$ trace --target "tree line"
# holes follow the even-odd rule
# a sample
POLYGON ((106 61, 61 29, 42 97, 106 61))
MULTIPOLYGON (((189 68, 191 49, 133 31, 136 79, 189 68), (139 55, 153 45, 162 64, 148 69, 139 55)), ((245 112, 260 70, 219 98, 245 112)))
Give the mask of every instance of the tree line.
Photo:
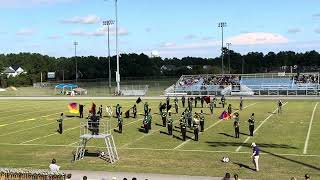
MULTIPOLYGON (((41 72, 45 81, 47 72, 56 72, 56 78, 53 80, 74 80, 77 72, 75 66, 77 62, 78 75, 79 79, 85 79, 108 78, 108 57, 83 56, 81 57, 62 57, 58 58, 34 53, 20 53, 18 54, 0 54, 0 67, 2 71, 7 67, 14 65, 19 65, 28 73, 23 75, 8 78, 2 73, 0 82, 2 87, 13 85, 15 86, 30 85, 35 82, 39 82, 41 72)), ((144 54, 139 54, 132 53, 128 54, 121 54, 120 59, 120 70, 121 78, 128 77, 150 77, 171 76, 178 77, 184 74, 216 74, 221 73, 221 57, 211 58, 190 57, 178 58, 172 58, 150 57, 144 54), (162 67, 171 67, 169 68, 160 68, 162 67)), ((302 53, 298 53, 291 51, 282 51, 277 53, 271 52, 264 54, 260 52, 251 52, 244 55, 230 50, 229 52, 225 49, 224 60, 225 73, 229 71, 229 56, 230 58, 230 73, 261 73, 270 72, 283 66, 294 67, 295 71, 299 72, 310 71, 316 71, 320 65, 320 54, 316 51, 310 51, 302 53)), ((111 69, 112 77, 115 77, 116 65, 116 55, 111 58, 111 69)))

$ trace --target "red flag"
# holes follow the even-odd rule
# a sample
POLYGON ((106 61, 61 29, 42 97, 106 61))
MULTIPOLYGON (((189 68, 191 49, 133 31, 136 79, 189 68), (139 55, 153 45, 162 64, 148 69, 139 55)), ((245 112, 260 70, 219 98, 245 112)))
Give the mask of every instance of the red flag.
POLYGON ((220 120, 226 120, 231 119, 231 115, 228 113, 229 112, 223 111, 220 116, 220 120))
POLYGON ((204 98, 204 100, 208 105, 210 102, 210 98, 211 97, 207 96, 202 97, 204 98))

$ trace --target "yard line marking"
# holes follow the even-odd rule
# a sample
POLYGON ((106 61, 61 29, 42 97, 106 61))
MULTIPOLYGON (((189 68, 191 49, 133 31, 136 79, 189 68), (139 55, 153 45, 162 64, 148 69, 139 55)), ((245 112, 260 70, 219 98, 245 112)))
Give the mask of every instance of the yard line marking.
MULTIPOLYGON (((31 110, 35 109, 39 109, 39 104, 42 103, 40 104, 45 104, 41 102, 44 102, 42 101, 39 103, 34 105, 31 105, 27 104, 27 106, 24 102, 24 104, 16 104, 13 106, 5 106, 10 108, 2 109, 2 111, 1 113, 5 113, 7 114, 9 112, 13 112, 17 111, 17 108, 23 109, 21 107, 30 109, 31 110), (7 111, 9 109, 13 109, 11 108, 15 108, 15 110, 7 111)), ((4 118, 0 118, 1 119, 5 119, 6 117, 4 118)), ((33 110, 32 112, 34 112, 33 110)), ((18 110, 19 112, 19 109, 18 110)))
POLYGON ((318 101, 314 107, 311 118, 309 125, 309 127, 307 135, 305 142, 304 151, 303 149, 303 154, 307 154, 308 143, 309 141, 311 130, 313 121, 316 108, 317 108, 318 103, 318 101))
MULTIPOLYGON (((0 138, 2 136, 5 136, 17 133, 26 131, 37 128, 49 125, 56 123, 57 122, 51 122, 49 123, 44 124, 37 126, 36 126, 29 128, 16 131, 4 134, 0 134, 0 138)), ((46 119, 46 121, 49 120, 53 120, 56 118, 51 118, 53 119, 46 119)))
MULTIPOLYGON (((10 119, 8 118, 11 118, 20 115, 18 116, 25 114, 29 114, 37 112, 43 112, 48 110, 38 111, 37 109, 36 111, 26 112, 17 114, 10 116, 8 116, 2 119, 4 121, 0 121, 0 122, 4 122, 8 120, 10 119)), ((56 111, 57 110, 61 110, 61 107, 53 109, 49 110, 51 111, 52 110, 56 111)), ((58 114, 59 113, 55 113, 51 114, 47 114, 51 116, 52 115, 58 114)), ((20 123, 18 122, 12 122, 14 123, 10 123, 10 125, 13 124, 20 123)))
MULTIPOLYGON (((27 120, 21 120, 19 121, 6 124, 0 125, 0 127, 9 126, 7 125, 12 125, 25 122, 34 121, 37 119, 29 119, 27 120)), ((50 116, 57 114, 61 114, 59 113, 61 112, 57 113, 50 114, 50 116)))
POLYGON ((37 119, 34 118, 32 118, 30 119, 17 121, 18 123, 31 121, 35 121, 37 119))
MULTIPOLYGON (((166 149, 148 148, 118 148, 116 149, 129 150, 141 150, 160 151, 168 151, 187 152, 195 152, 214 153, 221 153, 240 154, 251 154, 251 152, 245 152, 225 151, 219 151, 203 150, 200 149, 198 150, 177 149, 166 149)), ((0 146, 29 146, 48 147, 66 147, 75 148, 79 146, 62 145, 56 144, 22 144, 4 143, 0 143, 0 146)), ((320 155, 312 154, 278 154, 274 153, 275 155, 286 156, 306 157, 320 157, 320 155)), ((88 146, 86 147, 99 148, 104 148, 106 147, 94 146, 88 146)), ((264 154, 268 155, 269 153, 260 152, 262 153, 260 154, 264 154)))
MULTIPOLYGON (((52 136, 56 134, 60 134, 56 132, 56 133, 49 134, 49 135, 36 138, 31 140, 25 141, 19 144, 23 144, 37 140, 45 138, 52 136)), ((67 131, 75 129, 81 126, 76 126, 78 127, 71 128, 64 131, 64 132, 67 131)), ((123 104, 128 104, 129 102, 125 103, 123 104)), ((134 123, 132 122, 127 125, 134 123)), ((59 113, 54 113, 57 114, 59 113)), ((17 123, 12 123, 15 124, 17 123)), ((138 121, 137 119, 136 121, 138 121)), ((1 124, 0 126, 1 128, 1 124)))
MULTIPOLYGON (((192 138, 187 140, 188 141, 185 141, 179 145, 172 149, 177 149, 181 147, 191 140, 192 139, 195 137, 193 136, 192 138)), ((203 130, 205 131, 204 132, 220 123, 222 120, 219 120, 207 128, 203 130)), ((245 109, 258 103, 258 102, 250 104, 249 105, 244 107, 243 109, 245 109)), ((233 112, 235 113, 239 111, 238 109, 237 111, 233 112)), ((201 133, 202 132, 198 133, 201 134, 201 133)))
MULTIPOLYGON (((33 141, 45 138, 55 135, 60 134, 57 132, 55 133, 54 133, 44 136, 36 138, 26 141, 20 143, 20 144, 24 144, 29 142, 33 142, 33 141)), ((75 126, 77 127, 70 128, 63 131, 64 132, 68 131, 73 130, 80 127, 81 126, 75 126)))
MULTIPOLYGON (((253 133, 255 134, 256 132, 257 131, 261 128, 259 127, 263 127, 261 126, 270 118, 274 115, 274 112, 275 114, 278 110, 278 108, 277 108, 271 113, 273 114, 271 114, 261 122, 259 126, 255 129, 253 133)), ((250 136, 246 138, 246 140, 241 144, 244 144, 248 142, 248 141, 251 137, 250 136)), ((240 145, 236 150, 237 153, 242 147, 242 145, 240 145)), ((286 103, 284 103, 283 107, 288 103, 287 101, 286 103)))
MULTIPOLYGON (((137 122, 142 120, 144 119, 138 119, 136 120, 135 120, 127 124, 124 124, 123 127, 124 127, 137 122)), ((80 141, 78 141, 74 142, 67 145, 72 145, 77 143, 80 141)), ((112 127, 111 129, 113 129, 117 127, 116 125, 116 127, 112 127)))
POLYGON ((26 131, 40 127, 46 126, 52 124, 56 123, 57 122, 52 122, 50 123, 45 124, 38 126, 37 126, 30 128, 20 130, 12 132, 5 134, 0 134, 0 138, 2 136, 5 136, 17 133, 26 131))
MULTIPOLYGON (((121 146, 121 148, 127 147, 128 146, 134 143, 135 142, 136 142, 152 134, 156 132, 159 132, 160 128, 161 129, 166 127, 164 127, 160 126, 162 127, 155 129, 157 130, 149 131, 151 133, 146 134, 142 134, 144 135, 132 141, 121 146)), ((176 125, 176 123, 172 124, 175 125, 176 125)), ((177 122, 179 122, 178 120, 177 122)))

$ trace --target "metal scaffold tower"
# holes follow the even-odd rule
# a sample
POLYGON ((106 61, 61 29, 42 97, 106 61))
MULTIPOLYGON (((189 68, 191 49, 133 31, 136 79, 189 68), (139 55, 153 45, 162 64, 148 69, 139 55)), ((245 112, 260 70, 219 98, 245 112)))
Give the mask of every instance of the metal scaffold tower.
POLYGON ((114 139, 111 133, 110 120, 111 122, 112 113, 112 109, 110 106, 106 107, 106 112, 107 112, 109 116, 108 120, 104 121, 101 117, 93 115, 89 115, 86 121, 87 122, 80 122, 80 139, 75 155, 74 160, 75 162, 80 160, 84 158, 88 142, 93 139, 103 139, 104 141, 105 147, 105 151, 100 152, 100 153, 99 157, 104 159, 109 160, 110 163, 115 163, 119 158, 116 147, 114 139))

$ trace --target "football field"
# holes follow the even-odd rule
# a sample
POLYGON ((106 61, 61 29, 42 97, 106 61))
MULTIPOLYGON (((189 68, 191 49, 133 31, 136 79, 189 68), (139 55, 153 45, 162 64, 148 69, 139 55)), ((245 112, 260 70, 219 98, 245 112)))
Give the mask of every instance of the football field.
MULTIPOLYGON (((73 154, 79 141, 80 129, 80 122, 85 122, 85 119, 81 119, 68 112, 67 105, 72 102, 80 103, 85 105, 85 118, 93 101, 97 106, 115 106, 118 102, 122 107, 123 113, 134 105, 135 100, 125 100, 120 100, 0 100, 0 167, 22 167, 47 168, 52 158, 57 159, 57 163, 63 169, 95 170, 125 172, 137 172, 194 175, 215 176, 222 176, 227 172, 232 174, 237 173, 243 178, 260 179, 289 179, 292 175, 301 178, 306 173, 310 173, 313 179, 320 179, 320 105, 317 100, 283 100, 284 105, 282 114, 277 114, 277 100, 244 100, 244 107, 243 111, 238 110, 239 100, 227 100, 227 104, 231 103, 234 111, 239 111, 240 117, 240 139, 234 138, 233 120, 219 120, 219 116, 223 110, 220 106, 214 109, 215 114, 211 115, 207 104, 203 109, 198 101, 198 108, 193 108, 193 112, 200 112, 201 108, 205 113, 205 131, 199 134, 199 141, 193 141, 193 130, 187 130, 187 141, 182 141, 179 127, 179 119, 183 109, 179 98, 179 114, 173 114, 175 128, 172 136, 168 136, 166 128, 161 126, 162 123, 158 108, 160 100, 150 100, 142 99, 141 103, 137 105, 138 113, 143 113, 143 102, 148 102, 153 114, 152 128, 148 135, 140 131, 143 117, 123 119, 123 134, 113 132, 120 160, 112 165, 97 157, 89 156, 75 163, 72 162, 73 154), (253 141, 261 148, 260 163, 260 171, 255 173, 250 157, 252 153, 250 145, 253 141), (251 113, 255 113, 255 131, 253 137, 249 136, 248 121, 251 113), (63 111, 66 115, 63 126, 64 131, 61 135, 57 133, 58 124, 57 120, 63 111), (231 162, 225 163, 220 161, 225 156, 229 157, 231 162)), ((90 140, 88 146, 89 153, 104 149, 102 140, 90 140)), ((113 117, 111 121, 112 129, 117 127, 117 120, 113 117)), ((104 117, 103 121, 107 121, 109 117, 104 117)))

